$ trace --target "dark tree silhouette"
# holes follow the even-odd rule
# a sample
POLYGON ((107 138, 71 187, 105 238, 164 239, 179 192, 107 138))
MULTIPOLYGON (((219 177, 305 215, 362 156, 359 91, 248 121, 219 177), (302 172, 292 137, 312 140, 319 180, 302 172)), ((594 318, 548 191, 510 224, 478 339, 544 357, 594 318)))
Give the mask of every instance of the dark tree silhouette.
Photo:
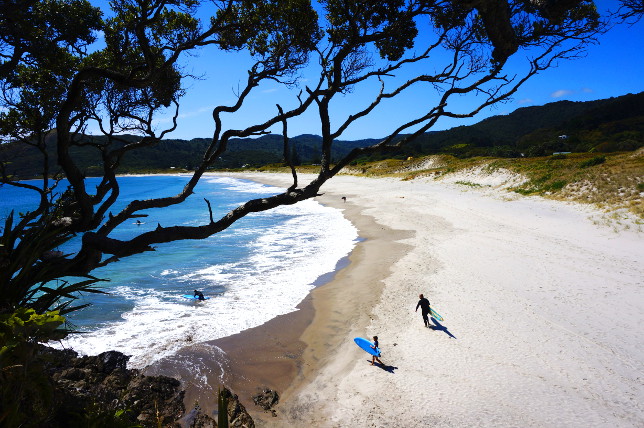
POLYGON ((617 14, 620 19, 633 24, 641 19, 644 14, 644 0, 620 0, 621 6, 617 13, 617 14))
POLYGON ((26 144, 40 149, 43 174, 39 185, 19 181, 9 163, 1 164, 1 183, 33 190, 41 197, 37 210, 10 217, 5 221, 0 249, 0 312, 9 313, 19 307, 71 310, 68 299, 77 291, 92 290, 97 280, 90 275, 93 270, 131 255, 153 250, 156 244, 186 239, 202 239, 218 233, 250 213, 303 201, 318 195, 322 185, 356 157, 404 144, 432 127, 440 117, 465 118, 508 98, 527 80, 558 61, 577 57, 604 27, 592 1, 536 2, 529 0, 414 1, 400 0, 360 1, 328 0, 318 3, 325 15, 320 17, 308 0, 218 0, 211 20, 200 20, 198 0, 115 0, 108 19, 85 0, 20 1, 2 0, 4 10, 11 10, 0 22, 0 71, 2 82, 0 129, 4 144, 26 144), (314 180, 302 186, 293 167, 293 184, 283 192, 266 198, 247 201, 225 215, 198 226, 162 225, 126 240, 112 237, 117 226, 145 215, 144 210, 170 208, 189 197, 205 171, 224 153, 231 138, 266 134, 275 124, 283 127, 285 161, 292 159, 287 123, 310 108, 317 109, 322 131, 320 171, 314 180), (247 77, 233 105, 213 105, 213 138, 181 193, 149 200, 135 200, 118 212, 111 212, 120 192, 116 171, 124 155, 158 142, 176 128, 188 54, 206 45, 252 57, 252 67, 239 72, 247 77), (432 106, 418 109, 418 115, 398 124, 392 133, 374 146, 354 150, 342 159, 331 160, 331 145, 354 123, 403 93, 420 88, 433 90, 432 106), (267 79, 291 86, 297 84, 297 71, 307 64, 317 78, 296 95, 297 101, 289 110, 278 105, 270 118, 239 129, 225 128, 222 116, 238 113, 254 89, 267 79), (357 109, 331 128, 334 99, 374 80, 380 82, 380 89, 369 101, 356 100, 357 109), (79 146, 101 153, 101 182, 89 190, 73 153, 79 146), (465 111, 452 110, 450 102, 463 94, 477 94, 478 104, 465 111), (56 254, 56 246, 80 234, 81 248, 73 254, 56 254), (522 75, 508 75, 503 71, 510 57, 524 58, 525 70, 522 75), (154 118, 168 109, 174 111, 173 123, 163 130, 154 118), (53 288, 50 281, 65 277, 81 277, 82 281, 53 288), (84 132, 91 123, 100 129, 105 139, 93 139, 84 132), (104 32, 104 48, 89 50, 97 31, 104 32), (47 147, 55 145, 57 167, 50 170, 47 147), (415 74, 402 84, 393 77, 409 70, 415 74), (61 178, 69 180, 68 189, 56 190, 61 178), (123 138, 125 133, 139 136, 135 140, 123 138))

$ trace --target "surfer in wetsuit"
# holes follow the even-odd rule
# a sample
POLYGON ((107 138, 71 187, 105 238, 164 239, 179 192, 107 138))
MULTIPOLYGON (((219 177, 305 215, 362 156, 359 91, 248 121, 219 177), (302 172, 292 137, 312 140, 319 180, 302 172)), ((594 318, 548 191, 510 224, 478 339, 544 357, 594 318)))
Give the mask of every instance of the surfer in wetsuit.
POLYGON ((428 314, 429 316, 431 310, 430 307, 430 302, 425 298, 424 298, 423 294, 419 294, 419 301, 416 307, 416 313, 419 307, 421 307, 421 311, 425 327, 429 327, 429 323, 428 314))
POLYGON ((197 297, 199 301, 200 300, 205 300, 205 298, 202 292, 198 291, 199 290, 194 290, 194 297, 197 297))
POLYGON ((384 366, 384 362, 383 364, 379 357, 381 354, 379 348, 378 336, 373 336, 373 340, 374 342, 372 346, 371 344, 371 348, 378 352, 378 356, 374 355, 372 357, 372 361, 371 365, 374 365, 375 361, 379 361, 377 362, 384 366))

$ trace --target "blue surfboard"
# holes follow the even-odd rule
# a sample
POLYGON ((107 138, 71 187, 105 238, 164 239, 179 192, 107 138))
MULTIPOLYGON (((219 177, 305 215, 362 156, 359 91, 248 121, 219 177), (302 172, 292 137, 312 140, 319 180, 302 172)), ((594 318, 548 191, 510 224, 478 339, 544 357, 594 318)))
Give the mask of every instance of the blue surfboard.
POLYGON ((430 307, 430 312, 431 316, 438 320, 439 321, 443 321, 443 317, 435 311, 434 310, 434 309, 430 307))
MULTIPOLYGON (((199 300, 198 296, 190 295, 182 295, 182 297, 187 299, 194 300, 199 300)), ((209 296, 205 296, 204 299, 206 299, 206 300, 210 298, 209 296)))
POLYGON ((362 349, 371 355, 375 355, 375 356, 379 357, 381 352, 379 348, 374 349, 370 347, 374 345, 373 344, 372 342, 364 338, 356 337, 358 338, 354 338, 354 342, 362 349))

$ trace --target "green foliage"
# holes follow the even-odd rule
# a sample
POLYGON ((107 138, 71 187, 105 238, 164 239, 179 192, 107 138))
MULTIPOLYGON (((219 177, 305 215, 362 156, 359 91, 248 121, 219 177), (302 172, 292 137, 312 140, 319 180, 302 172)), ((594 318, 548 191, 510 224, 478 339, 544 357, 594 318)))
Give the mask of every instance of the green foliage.
POLYGON ((102 411, 96 406, 90 406, 89 408, 70 416, 70 418, 66 421, 70 426, 88 428, 138 428, 144 426, 140 424, 131 422, 127 415, 131 411, 122 409, 113 412, 109 411, 102 411))
POLYGON ((455 184, 458 184, 471 187, 482 187, 482 185, 477 183, 475 183, 468 181, 456 181, 455 184))
POLYGON ((58 328, 64 323, 65 318, 60 315, 58 311, 51 311, 43 314, 39 314, 33 309, 20 307, 13 314, 0 314, 0 342, 3 346, 0 349, 0 356, 4 356, 13 349, 18 348, 24 343, 46 342, 52 340, 59 340, 65 337, 67 332, 58 328))
POLYGON ((545 166, 542 171, 547 168, 548 172, 540 175, 519 187, 514 189, 515 192, 524 195, 550 193, 556 192, 562 189, 567 184, 567 180, 558 179, 558 166, 550 164, 545 166))
POLYGON ((560 190, 567 184, 566 181, 562 180, 556 180, 558 181, 554 181, 544 188, 544 190, 549 191, 556 191, 560 190))
POLYGON ((0 375, 3 387, 0 396, 3 411, 0 415, 0 423, 4 426, 20 426, 27 419, 32 426, 37 426, 48 418, 53 401, 53 388, 36 353, 36 344, 64 338, 69 331, 61 327, 66 320, 62 315, 85 306, 71 306, 79 292, 102 292, 93 288, 98 279, 85 274, 86 281, 72 282, 65 279, 55 280, 61 263, 65 263, 65 257, 55 252, 55 248, 70 239, 73 235, 65 230, 64 224, 68 223, 64 207, 58 203, 52 212, 41 216, 41 222, 26 222, 36 217, 29 215, 14 223, 13 211, 5 220, 0 238, 0 328, 0 375))
POLYGON ((375 45, 381 58, 393 61, 400 59, 406 50, 414 47, 414 40, 419 33, 412 13, 404 6, 404 2, 399 0, 384 0, 376 2, 348 2, 341 0, 327 0, 322 2, 325 6, 331 27, 328 31, 332 42, 341 45, 356 39, 358 35, 374 30, 388 36, 376 39, 375 45))
POLYGON ((15 225, 13 212, 7 217, 0 238, 0 306, 0 314, 12 312, 18 308, 30 308, 39 313, 57 309, 62 315, 86 306, 87 305, 75 306, 70 305, 78 293, 104 293, 93 286, 101 280, 90 275, 81 275, 82 281, 74 282, 64 278, 56 280, 61 264, 65 263, 65 256, 54 250, 74 236, 63 228, 66 223, 62 206, 59 205, 54 212, 44 216, 41 221, 28 226, 21 222, 15 225))
POLYGON ((514 192, 523 195, 529 195, 535 192, 536 190, 533 188, 526 188, 520 187, 514 189, 514 192))
POLYGON ((239 50, 247 48, 252 55, 265 61, 265 67, 282 67, 288 63, 289 73, 304 65, 308 59, 308 54, 316 45, 322 34, 318 26, 318 16, 308 0, 243 0, 238 2, 232 2, 231 6, 218 11, 217 17, 213 18, 213 22, 219 21, 225 24, 222 29, 219 39, 220 46, 226 50, 239 50), (276 52, 282 53, 275 57, 276 52))
POLYGON ((586 168, 604 163, 606 160, 605 156, 597 156, 590 159, 584 161, 579 164, 580 169, 581 168, 586 168))
POLYGON ((9 0, 3 2, 3 12, 0 16, 0 40, 12 42, 3 44, 3 56, 0 65, 0 77, 4 81, 3 94, 8 101, 0 115, 0 135, 18 138, 24 135, 31 135, 44 132, 52 127, 56 115, 64 99, 64 95, 79 61, 73 52, 81 52, 95 40, 94 32, 101 29, 100 10, 94 7, 87 0, 69 0, 25 1, 9 0))
POLYGON ((0 314, 0 379, 2 386, 0 394, 0 426, 19 426, 27 421, 32 426, 37 426, 38 422, 46 419, 53 401, 53 389, 36 354, 36 347, 38 343, 53 340, 59 340, 66 336, 67 331, 60 328, 66 320, 56 311, 39 314, 33 309, 19 308, 15 312, 8 314, 0 314))

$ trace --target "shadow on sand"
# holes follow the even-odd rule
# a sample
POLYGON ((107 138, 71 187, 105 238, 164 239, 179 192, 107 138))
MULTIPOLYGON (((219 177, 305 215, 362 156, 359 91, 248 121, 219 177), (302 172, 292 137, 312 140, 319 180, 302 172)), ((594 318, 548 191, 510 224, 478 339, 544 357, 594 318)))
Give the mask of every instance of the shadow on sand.
POLYGON ((452 338, 456 339, 456 338, 448 329, 448 328, 439 323, 434 317, 431 317, 431 321, 436 325, 432 326, 430 324, 429 328, 436 331, 442 331, 446 333, 450 338, 452 338))
MULTIPOLYGON (((399 368, 394 366, 381 364, 376 362, 374 365, 374 367, 378 367, 387 372, 394 374, 394 370, 396 370, 399 368)), ((367 361, 371 364, 371 360, 368 359, 367 361)))

